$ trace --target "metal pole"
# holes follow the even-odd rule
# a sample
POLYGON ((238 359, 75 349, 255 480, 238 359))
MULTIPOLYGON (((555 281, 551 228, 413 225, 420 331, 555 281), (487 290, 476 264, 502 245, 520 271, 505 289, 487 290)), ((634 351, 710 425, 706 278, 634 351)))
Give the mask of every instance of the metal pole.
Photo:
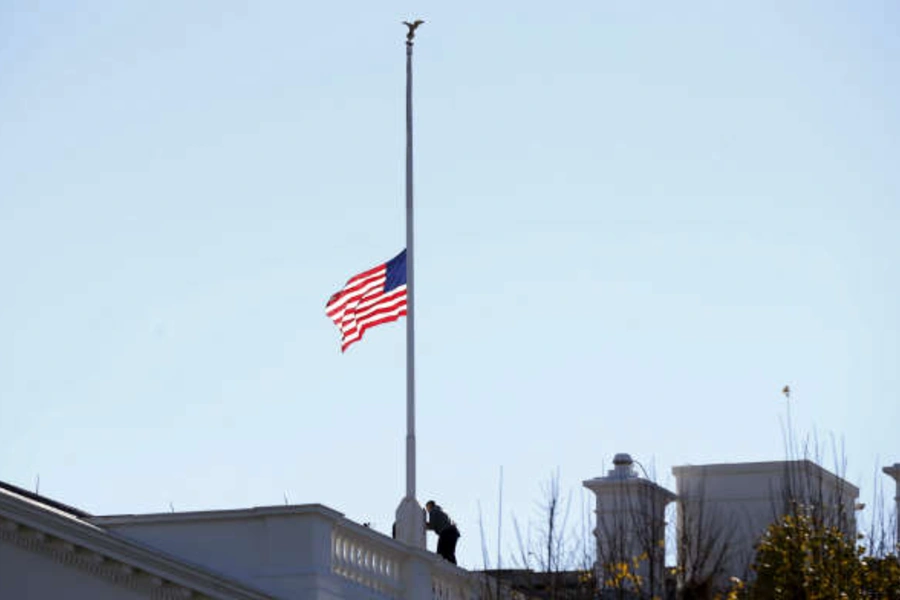
MULTIPOLYGON (((406 121, 406 212, 407 326, 407 425, 406 448, 406 495, 396 510, 395 537, 402 542, 421 549, 425 548, 425 526, 423 510, 416 500, 415 415, 415 390, 414 283, 414 224, 413 201, 412 104, 412 56, 414 32, 424 21, 418 20, 404 23, 408 28, 406 43, 407 48, 406 121)), ((405 577, 412 577, 418 583, 406 582, 409 592, 405 597, 418 598, 423 590, 430 589, 430 577, 426 571, 417 574, 414 568, 405 577)))
POLYGON ((410 35, 406 43, 406 226, 407 313, 406 317, 407 329, 407 425, 406 448, 406 498, 415 499, 416 477, 415 432, 415 382, 414 289, 414 223, 413 200, 413 150, 412 89, 412 61, 413 43, 410 35))

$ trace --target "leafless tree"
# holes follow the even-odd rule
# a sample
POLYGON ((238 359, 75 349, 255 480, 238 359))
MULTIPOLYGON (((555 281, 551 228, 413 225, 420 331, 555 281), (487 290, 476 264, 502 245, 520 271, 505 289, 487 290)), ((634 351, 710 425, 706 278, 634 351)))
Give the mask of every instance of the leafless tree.
POLYGON ((707 500, 705 477, 701 478, 686 497, 679 498, 677 502, 677 556, 678 600, 692 600, 711 599, 722 590, 717 588, 723 580, 730 576, 746 577, 746 573, 727 573, 728 568, 735 564, 749 564, 753 552, 748 550, 745 557, 736 542, 742 523, 741 515, 726 514, 707 500))
POLYGON ((665 505, 667 501, 649 480, 635 478, 611 483, 609 491, 597 505, 598 587, 602 596, 617 599, 651 597, 661 595, 664 588, 665 576, 665 505))
MULTIPOLYGON (((872 500, 869 507, 869 519, 864 535, 866 548, 869 555, 878 558, 883 558, 890 555, 897 556, 900 552, 900 541, 897 537, 897 517, 896 504, 892 504, 892 510, 886 510, 884 504, 883 476, 876 465, 873 479, 872 500)), ((865 507, 861 504, 860 509, 865 507)))
POLYGON ((552 600, 581 600, 595 597, 592 575, 594 545, 589 512, 582 498, 580 514, 582 518, 580 526, 572 522, 572 494, 561 491, 559 469, 556 469, 540 487, 540 499, 535 503, 534 512, 524 525, 513 515, 513 525, 516 541, 516 550, 509 562, 513 565, 513 569, 487 571, 498 583, 491 597, 538 598, 552 600))

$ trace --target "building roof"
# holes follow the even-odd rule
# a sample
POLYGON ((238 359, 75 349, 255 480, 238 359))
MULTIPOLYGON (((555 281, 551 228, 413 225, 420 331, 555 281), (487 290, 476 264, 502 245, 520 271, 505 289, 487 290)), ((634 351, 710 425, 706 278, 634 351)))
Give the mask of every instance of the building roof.
POLYGON ((49 555, 60 562, 77 567, 88 567, 90 571, 101 577, 107 575, 118 582, 124 579, 140 580, 143 585, 159 589, 168 588, 189 590, 211 598, 250 600, 270 599, 270 596, 221 574, 145 545, 89 522, 90 515, 83 511, 4 482, 0 483, 0 539, 23 546, 29 550, 49 555))
POLYGON ((320 503, 297 505, 280 505, 253 507, 249 508, 196 511, 90 516, 87 520, 95 525, 106 526, 153 524, 208 521, 215 521, 274 516, 286 516, 301 515, 313 513, 323 514, 335 518, 343 518, 343 514, 320 503))
POLYGON ((71 515, 78 518, 86 518, 92 516, 91 514, 79 509, 27 490, 6 482, 0 480, 0 489, 8 491, 43 505, 48 506, 71 515))
POLYGON ((701 465, 685 465, 672 467, 672 472, 678 480, 685 476, 722 477, 737 476, 741 477, 753 474, 768 474, 781 477, 787 473, 802 471, 809 473, 813 472, 830 483, 850 491, 856 497, 859 493, 859 488, 851 483, 814 462, 805 458, 799 460, 791 460, 737 463, 720 463, 701 465))

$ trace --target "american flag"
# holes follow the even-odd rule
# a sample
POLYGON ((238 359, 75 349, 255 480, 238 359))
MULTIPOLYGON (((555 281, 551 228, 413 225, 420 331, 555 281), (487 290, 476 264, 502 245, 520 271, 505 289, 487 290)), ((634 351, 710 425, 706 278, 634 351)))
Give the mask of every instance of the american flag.
POLYGON ((376 325, 397 320, 407 314, 406 249, 386 263, 363 272, 349 279, 343 288, 331 296, 326 306, 326 313, 341 330, 342 338, 342 352, 355 342, 360 340, 367 329, 376 325))

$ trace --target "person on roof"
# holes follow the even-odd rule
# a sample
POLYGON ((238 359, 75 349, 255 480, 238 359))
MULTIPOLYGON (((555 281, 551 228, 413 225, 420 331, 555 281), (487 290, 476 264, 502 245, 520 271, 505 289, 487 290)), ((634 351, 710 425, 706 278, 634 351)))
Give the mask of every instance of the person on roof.
POLYGON ((455 524, 434 500, 429 500, 425 507, 428 514, 428 519, 426 523, 426 529, 434 531, 438 535, 437 554, 438 554, 453 564, 457 564, 455 553, 457 542, 461 534, 455 524))

